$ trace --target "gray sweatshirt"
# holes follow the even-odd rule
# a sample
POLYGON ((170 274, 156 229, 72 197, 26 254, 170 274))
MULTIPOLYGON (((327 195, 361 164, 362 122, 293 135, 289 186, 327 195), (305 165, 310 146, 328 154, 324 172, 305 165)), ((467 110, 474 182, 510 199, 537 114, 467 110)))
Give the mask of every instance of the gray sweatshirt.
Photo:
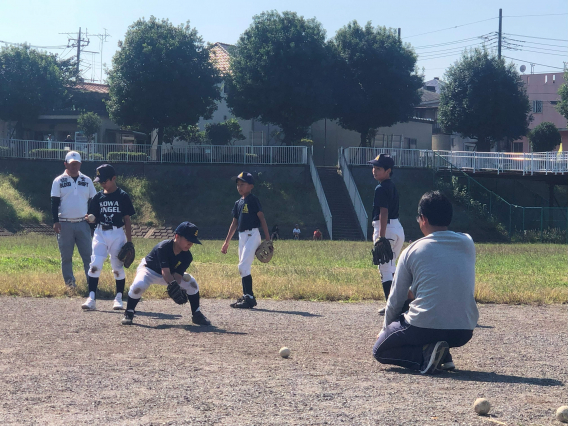
POLYGON ((474 297, 475 279, 475 248, 472 238, 467 234, 450 231, 437 231, 416 241, 406 248, 400 256, 386 308, 384 327, 398 319, 409 290, 415 295, 408 312, 404 316, 407 323, 416 327, 436 329, 456 329, 473 330, 476 326, 479 315, 474 297))

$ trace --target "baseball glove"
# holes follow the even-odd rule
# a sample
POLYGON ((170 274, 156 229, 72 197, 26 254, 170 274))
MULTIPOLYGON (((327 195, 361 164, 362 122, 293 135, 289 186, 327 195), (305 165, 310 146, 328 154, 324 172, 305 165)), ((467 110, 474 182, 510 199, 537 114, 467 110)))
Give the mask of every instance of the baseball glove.
POLYGON ((168 284, 167 288, 167 292, 170 298, 174 300, 175 303, 180 305, 184 304, 188 302, 188 297, 186 291, 182 289, 179 285, 176 280, 174 280, 168 284))
POLYGON ((373 248, 371 252, 373 259, 373 265, 379 265, 384 264, 390 262, 394 256, 390 242, 390 240, 384 237, 380 237, 375 243, 373 248))
POLYGON ((263 263, 267 263, 271 260, 273 256, 274 250, 273 244, 271 240, 267 241, 263 241, 260 245, 255 252, 257 259, 263 263))
POLYGON ((132 242, 128 242, 123 245, 118 254, 118 259, 123 262, 124 267, 129 268, 133 262, 135 258, 135 250, 134 246, 132 242))

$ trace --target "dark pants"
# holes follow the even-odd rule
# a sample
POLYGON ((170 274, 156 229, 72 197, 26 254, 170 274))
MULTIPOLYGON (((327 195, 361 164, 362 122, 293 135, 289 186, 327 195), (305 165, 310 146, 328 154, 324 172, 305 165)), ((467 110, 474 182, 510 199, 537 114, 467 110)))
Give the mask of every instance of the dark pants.
MULTIPOLYGON (((391 364, 400 366, 415 370, 420 370, 423 363, 423 346, 431 343, 435 343, 439 341, 446 341, 450 347, 459 347, 464 345, 473 337, 473 330, 439 329, 431 329, 412 326, 406 323, 402 314, 398 321, 395 321, 387 326, 380 334, 373 348, 373 355, 381 364, 391 364)), ((447 354, 441 363, 453 361, 448 350, 447 354)))

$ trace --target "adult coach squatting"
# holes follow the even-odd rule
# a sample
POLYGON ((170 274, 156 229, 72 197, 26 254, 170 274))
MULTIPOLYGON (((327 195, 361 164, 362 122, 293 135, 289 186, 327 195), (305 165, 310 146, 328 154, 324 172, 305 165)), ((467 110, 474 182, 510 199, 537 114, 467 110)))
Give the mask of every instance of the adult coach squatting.
MULTIPOLYGON (((394 166, 394 160, 389 156, 385 154, 380 154, 374 160, 368 161, 372 166, 372 170, 373 176, 379 183, 375 189, 372 217, 372 225, 374 229, 373 236, 373 243, 376 243, 381 237, 390 240, 393 253, 393 258, 390 262, 379 265, 378 268, 381 276, 382 284, 385 296, 385 302, 389 297, 393 278, 396 268, 396 261, 402 249, 405 237, 403 228, 399 220, 399 197, 398 192, 394 184, 390 178, 392 174, 394 166)), ((384 315, 385 307, 378 311, 380 315, 384 315)))
POLYGON ((65 157, 65 172, 54 179, 51 190, 51 205, 54 224, 53 228, 57 236, 57 241, 61 256, 61 265, 63 278, 66 285, 70 288, 77 286, 73 272, 72 260, 75 244, 82 259, 86 278, 88 283, 88 273, 91 254, 91 230, 85 218, 90 200, 95 196, 96 192, 93 182, 89 177, 80 172, 81 162, 81 155, 75 151, 69 151, 65 157))
POLYGON ((197 236, 198 232, 197 226, 189 222, 183 222, 176 228, 174 239, 165 240, 156 245, 146 257, 142 259, 138 267, 136 276, 129 290, 126 311, 122 321, 122 325, 132 325, 135 313, 135 309, 143 293, 153 284, 168 285, 174 281, 186 292, 192 313, 192 322, 199 325, 211 325, 210 321, 201 313, 200 304, 199 286, 194 277, 189 274, 189 281, 184 281, 183 276, 193 259, 190 249, 194 243, 201 244, 197 236))
POLYGON ((84 310, 96 310, 96 292, 103 264, 109 253, 111 266, 116 282, 116 294, 112 309, 119 310, 123 309, 122 297, 125 286, 125 275, 123 262, 119 260, 118 255, 123 245, 127 242, 131 242, 131 218, 135 213, 130 197, 126 192, 116 186, 116 171, 110 164, 103 164, 97 168, 95 182, 99 182, 103 189, 95 195, 89 206, 88 213, 85 217, 88 221, 88 215, 93 214, 97 225, 93 236, 91 261, 88 273, 89 296, 82 306, 84 310))
POLYGON ((257 304, 252 287, 251 265, 255 257, 255 253, 261 242, 259 227, 262 227, 267 242, 271 241, 261 204, 258 198, 251 193, 254 187, 254 178, 249 172, 242 172, 238 176, 231 178, 237 183, 237 190, 242 197, 235 202, 232 212, 233 218, 226 238, 221 250, 223 254, 227 253, 230 241, 237 230, 239 231, 239 262, 238 266, 240 275, 242 280, 243 296, 229 306, 234 308, 249 309, 254 308, 257 304))

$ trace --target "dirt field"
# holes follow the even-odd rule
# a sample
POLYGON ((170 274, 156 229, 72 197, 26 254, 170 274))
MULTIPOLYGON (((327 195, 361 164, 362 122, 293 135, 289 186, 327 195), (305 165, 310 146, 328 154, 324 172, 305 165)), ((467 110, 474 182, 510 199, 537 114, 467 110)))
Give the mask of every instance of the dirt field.
POLYGON ((134 326, 120 326, 121 312, 111 311, 111 300, 98 300, 98 312, 81 312, 82 299, 40 299, 1 297, 0 302, 0 417, 2 425, 340 425, 561 425, 553 418, 557 407, 568 404, 568 338, 566 306, 522 306, 480 305, 481 317, 473 339, 466 347, 452 350, 458 371, 435 376, 426 376, 377 364, 370 352, 380 326, 375 304, 321 303, 259 300, 259 309, 244 312, 231 309, 227 300, 203 300, 203 311, 215 325, 211 327, 192 326, 188 307, 180 307, 167 300, 141 302, 134 326), (479 417, 471 410, 474 399, 484 396, 493 403, 492 417, 479 417), (279 347, 288 346, 293 351, 289 360, 278 357, 279 347))

